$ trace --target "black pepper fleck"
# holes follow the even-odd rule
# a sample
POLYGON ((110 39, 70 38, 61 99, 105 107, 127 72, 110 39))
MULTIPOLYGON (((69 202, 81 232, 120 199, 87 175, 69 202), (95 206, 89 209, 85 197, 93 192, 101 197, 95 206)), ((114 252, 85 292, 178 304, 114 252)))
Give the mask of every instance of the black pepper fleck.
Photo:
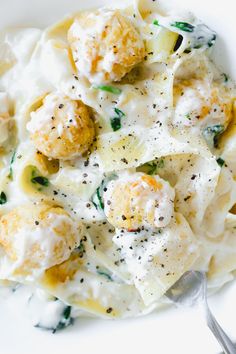
POLYGON ((110 313, 114 310, 112 309, 114 308, 111 307, 107 308, 106 312, 109 313, 110 313))

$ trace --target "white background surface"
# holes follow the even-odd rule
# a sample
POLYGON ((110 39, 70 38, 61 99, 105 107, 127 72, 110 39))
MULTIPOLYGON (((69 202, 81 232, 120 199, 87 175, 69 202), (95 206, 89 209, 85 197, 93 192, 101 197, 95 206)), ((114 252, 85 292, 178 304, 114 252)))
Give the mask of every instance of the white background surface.
MULTIPOLYGON (((220 352, 220 348, 202 320, 198 310, 169 309, 143 318, 121 321, 77 320, 76 324, 64 331, 53 335, 36 329, 32 327, 20 307, 9 308, 0 304, 0 354, 63 354, 67 353, 96 354, 118 354, 124 353, 141 354, 216 354, 220 352)), ((218 33, 218 43, 216 49, 217 62, 222 66, 225 72, 230 73, 236 80, 236 30, 235 24, 236 0, 215 1, 211 0, 165 0, 168 2, 180 4, 186 8, 191 10, 208 25, 218 33)), ((0 0, 0 27, 22 25, 42 28, 68 14, 81 8, 92 7, 103 4, 109 4, 113 0, 0 0)), ((236 340, 236 282, 210 299, 210 305, 218 320, 229 334, 236 340)), ((126 0, 119 0, 123 3, 126 0)))

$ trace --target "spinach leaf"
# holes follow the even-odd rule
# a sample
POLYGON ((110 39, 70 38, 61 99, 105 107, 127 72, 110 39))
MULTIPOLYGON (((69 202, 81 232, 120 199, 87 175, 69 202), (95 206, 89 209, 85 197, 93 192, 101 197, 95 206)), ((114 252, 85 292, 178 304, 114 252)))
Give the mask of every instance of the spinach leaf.
POLYGON ((207 43, 208 47, 212 47, 215 43, 216 39, 216 34, 213 34, 210 39, 209 39, 207 43))
POLYGON ((190 32, 190 33, 194 31, 195 26, 192 25, 186 22, 175 22, 170 25, 173 27, 175 27, 181 30, 182 31, 186 32, 190 32))
POLYGON ((114 110, 117 116, 111 118, 110 120, 111 126, 114 132, 115 131, 116 131, 120 129, 121 127, 121 118, 125 116, 125 113, 119 109, 118 108, 114 108, 114 110))
POLYGON ((15 160, 16 154, 16 149, 13 153, 12 158, 11 156, 10 166, 8 178, 11 180, 13 179, 13 171, 12 166, 15 160))
POLYGON ((32 177, 31 180, 31 182, 35 184, 39 184, 43 186, 47 187, 49 186, 49 182, 48 178, 41 176, 35 176, 37 177, 32 177))
POLYGON ((147 172, 148 175, 154 175, 156 173, 157 167, 156 163, 152 162, 153 163, 147 163, 147 167, 149 167, 149 170, 147 172))
POLYGON ((215 43, 216 39, 216 33, 209 28, 209 27, 204 24, 200 24, 196 25, 193 32, 191 33, 190 38, 190 46, 184 51, 187 53, 191 52, 191 49, 198 49, 204 47, 208 48, 212 47, 215 43))
POLYGON ((187 118, 190 122, 191 120, 191 116, 189 112, 188 114, 186 114, 185 118, 186 116, 186 120, 187 118))
POLYGON ((114 117, 110 119, 111 126, 114 132, 115 131, 116 131, 120 129, 121 127, 121 119, 118 117, 114 117))
POLYGON ((125 116, 125 113, 121 110, 115 107, 114 110, 117 115, 117 116, 121 118, 125 116))
POLYGON ((210 126, 204 129, 203 131, 203 135, 205 139, 209 146, 217 148, 218 147, 218 143, 220 135, 224 132, 225 128, 224 129, 224 125, 218 124, 216 125, 210 126))
POLYGON ((53 330, 52 333, 56 333, 59 330, 61 330, 69 326, 70 325, 72 325, 74 321, 72 317, 71 316, 71 306, 66 306, 62 313, 61 318, 57 325, 53 330))
POLYGON ((120 94, 122 92, 121 89, 118 88, 113 86, 103 85, 96 85, 98 86, 93 86, 94 89, 97 89, 111 93, 119 95, 117 94, 120 94))
POLYGON ((16 283, 12 286, 11 290, 14 294, 18 289, 22 287, 22 284, 18 283, 16 283))
POLYGON ((0 195, 0 205, 6 204, 7 200, 6 194, 2 191, 0 195))
POLYGON ((96 191, 92 197, 92 202, 95 207, 97 208, 95 209, 100 209, 104 210, 104 205, 102 197, 102 195, 103 181, 102 183, 96 190, 96 191))
POLYGON ((155 19, 153 22, 153 25, 160 26, 159 21, 155 19))
POLYGON ((106 272, 105 271, 97 270, 97 272, 98 274, 103 276, 107 278, 109 281, 113 281, 112 277, 106 272))
POLYGON ((113 174, 112 174, 108 177, 107 177, 103 180, 102 180, 101 184, 96 190, 94 194, 92 195, 91 200, 91 201, 98 211, 99 210, 104 210, 103 194, 107 184, 110 181, 117 178, 117 175, 113 174))
POLYGON ((47 178, 43 176, 39 175, 39 172, 36 167, 32 166, 31 181, 31 183, 40 185, 46 187, 47 187, 49 186, 49 182, 48 178, 47 178))
POLYGON ((216 160, 219 166, 222 167, 225 165, 225 161, 220 157, 216 160))
POLYGON ((164 159, 158 159, 160 160, 156 160, 143 164, 145 165, 140 166, 136 169, 138 173, 139 172, 143 172, 149 175, 153 175, 157 173, 158 169, 163 168, 164 166, 164 159))
MULTIPOLYGON (((71 306, 69 306, 65 305, 65 306, 62 313, 60 315, 60 319, 59 317, 58 322, 55 326, 51 327, 47 327, 44 325, 40 323, 39 323, 34 327, 39 328, 44 330, 48 330, 52 331, 53 334, 57 332, 59 330, 61 330, 65 328, 74 323, 74 319, 71 316, 71 306)), ((55 301, 59 301, 61 300, 55 299, 55 301)))
POLYGON ((223 78, 225 83, 229 81, 228 75, 224 73, 221 74, 221 75, 223 78))

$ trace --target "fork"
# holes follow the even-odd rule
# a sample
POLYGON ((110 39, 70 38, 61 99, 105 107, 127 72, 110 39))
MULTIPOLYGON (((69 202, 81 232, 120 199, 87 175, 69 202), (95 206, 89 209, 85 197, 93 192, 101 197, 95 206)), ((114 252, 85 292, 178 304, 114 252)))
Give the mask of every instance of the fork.
POLYGON ((236 354, 236 347, 228 336, 221 327, 211 312, 208 305, 207 298, 207 278, 205 272, 195 271, 188 271, 183 274, 183 276, 166 292, 165 296, 171 301, 175 304, 179 306, 186 306, 191 307, 197 304, 202 305, 205 315, 206 321, 208 326, 219 343, 225 354, 236 354))

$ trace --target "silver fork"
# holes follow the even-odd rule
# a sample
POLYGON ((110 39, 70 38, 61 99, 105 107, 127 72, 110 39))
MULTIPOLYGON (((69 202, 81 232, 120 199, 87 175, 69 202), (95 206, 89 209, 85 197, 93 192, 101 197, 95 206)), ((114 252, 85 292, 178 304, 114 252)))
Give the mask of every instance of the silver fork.
POLYGON ((177 305, 183 306, 187 306, 191 307, 197 304, 201 305, 203 307, 206 319, 207 324, 208 326, 219 343, 225 354, 236 354, 236 347, 228 336, 221 327, 212 314, 209 308, 207 300, 207 280, 205 272, 193 271, 189 271, 184 273, 182 277, 166 292, 165 296, 170 300, 177 305))

